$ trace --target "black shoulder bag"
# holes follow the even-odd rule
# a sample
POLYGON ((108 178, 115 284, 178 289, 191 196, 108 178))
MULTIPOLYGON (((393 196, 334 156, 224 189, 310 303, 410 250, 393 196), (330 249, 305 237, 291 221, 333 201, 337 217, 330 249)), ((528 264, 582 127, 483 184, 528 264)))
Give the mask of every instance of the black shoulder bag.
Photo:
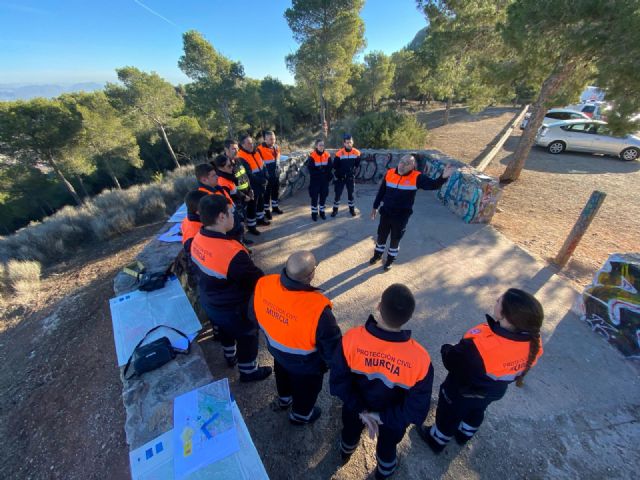
POLYGON ((163 325, 159 325, 148 331, 136 346, 133 351, 126 364, 123 376, 127 380, 158 368, 167 363, 175 358, 177 354, 190 354, 190 342, 188 337, 182 332, 172 327, 163 325), (141 346, 144 341, 151 333, 160 328, 166 328, 172 330, 187 339, 187 350, 176 349, 172 346, 168 337, 162 337, 146 345, 141 346), (132 362, 134 374, 127 378, 126 376, 132 362))

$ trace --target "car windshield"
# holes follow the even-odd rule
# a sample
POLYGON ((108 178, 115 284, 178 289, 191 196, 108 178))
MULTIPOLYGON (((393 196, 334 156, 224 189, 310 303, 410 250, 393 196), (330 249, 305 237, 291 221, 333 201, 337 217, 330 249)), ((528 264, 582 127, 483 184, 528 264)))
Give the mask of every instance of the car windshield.
POLYGON ((583 107, 582 111, 585 113, 593 113, 595 110, 595 106, 591 105, 586 105, 588 106, 583 107))

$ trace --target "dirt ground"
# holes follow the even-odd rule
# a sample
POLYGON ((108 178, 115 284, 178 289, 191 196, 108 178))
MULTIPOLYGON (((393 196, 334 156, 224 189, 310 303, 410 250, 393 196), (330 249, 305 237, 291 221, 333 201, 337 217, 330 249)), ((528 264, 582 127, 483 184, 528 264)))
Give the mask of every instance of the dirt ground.
MULTIPOLYGON (((129 475, 127 447, 124 436, 124 414, 107 299, 113 296, 112 281, 117 271, 134 257, 159 228, 159 223, 139 228, 109 243, 79 252, 74 260, 44 271, 42 283, 30 296, 10 300, 0 305, 0 360, 3 366, 0 378, 0 478, 126 479, 129 475)), ((639 162, 630 164, 611 158, 579 154, 551 155, 537 148, 532 154, 520 181, 507 188, 493 223, 501 232, 524 248, 541 257, 554 256, 593 188, 605 190, 608 196, 600 213, 565 271, 578 285, 588 282, 594 270, 614 251, 638 251, 640 224, 639 162)), ((450 126, 439 127, 441 112, 425 112, 420 118, 430 127, 429 146, 468 162, 489 149, 493 140, 515 114, 515 109, 495 108, 474 116, 460 109, 453 109, 450 126)), ((277 472, 281 459, 295 457, 296 449, 266 451, 263 460, 269 472, 277 472)), ((490 167, 488 173, 499 174, 517 142, 517 131, 490 167)), ((217 346, 204 344, 213 368, 224 372, 217 346)), ((317 462, 335 463, 335 455, 325 456, 330 446, 325 442, 318 446, 317 462)), ((250 391, 246 386, 237 385, 238 396, 250 391)), ((298 442, 310 441, 306 433, 300 432, 298 442)), ((264 422, 280 422, 285 420, 269 416, 264 422)), ((338 410, 338 401, 328 406, 329 411, 338 410)), ((259 391, 256 395, 265 396, 273 392, 259 391)), ((327 465, 327 470, 335 471, 335 465, 327 465)), ((338 422, 338 415, 328 414, 338 422)))

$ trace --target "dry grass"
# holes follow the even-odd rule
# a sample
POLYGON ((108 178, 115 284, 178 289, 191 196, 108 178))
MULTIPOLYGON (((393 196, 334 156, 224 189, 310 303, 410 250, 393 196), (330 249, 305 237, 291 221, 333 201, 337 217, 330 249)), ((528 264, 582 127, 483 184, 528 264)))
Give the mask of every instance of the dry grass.
MULTIPOLYGON (((78 247, 95 242, 111 239, 138 226, 160 220, 172 213, 183 200, 185 194, 196 185, 192 166, 186 166, 169 173, 161 182, 135 186, 125 190, 111 190, 103 192, 81 206, 77 207, 68 206, 40 222, 33 223, 12 235, 0 238, 0 262, 10 265, 11 260, 32 261, 48 266, 71 257, 78 247)), ((10 273, 5 266, 2 278, 6 278, 10 273)))
POLYGON ((39 285, 41 272, 41 264, 36 261, 27 261, 11 260, 3 265, 0 272, 2 276, 2 290, 21 295, 28 294, 37 291, 39 285))

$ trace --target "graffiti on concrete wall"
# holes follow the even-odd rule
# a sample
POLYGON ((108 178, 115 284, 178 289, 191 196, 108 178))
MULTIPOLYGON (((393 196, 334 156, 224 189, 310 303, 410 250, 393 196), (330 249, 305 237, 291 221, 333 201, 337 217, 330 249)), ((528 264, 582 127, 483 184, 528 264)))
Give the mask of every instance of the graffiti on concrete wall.
POLYGON ((456 171, 438 193, 438 198, 451 210, 459 216, 467 223, 489 223, 495 211, 502 192, 497 179, 480 173, 469 167, 465 167, 456 171))
POLYGON ((627 254, 614 254, 609 257, 604 265, 594 276, 592 284, 586 288, 577 303, 583 320, 587 322, 593 330, 601 334, 620 350, 626 356, 640 360, 640 253, 629 253, 627 254))

